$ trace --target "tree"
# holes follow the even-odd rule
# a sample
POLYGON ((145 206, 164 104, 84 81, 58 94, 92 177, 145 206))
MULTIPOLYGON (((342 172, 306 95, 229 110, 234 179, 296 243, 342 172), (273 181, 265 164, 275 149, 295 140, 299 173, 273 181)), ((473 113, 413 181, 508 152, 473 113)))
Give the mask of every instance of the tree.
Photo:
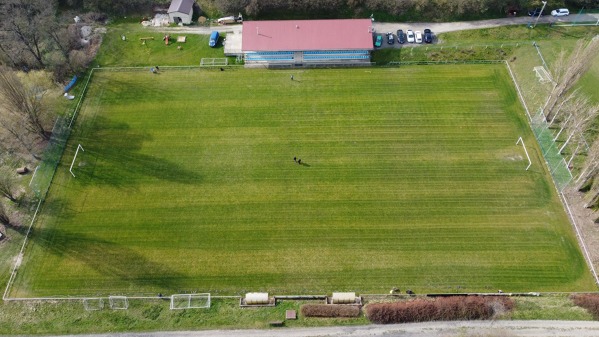
POLYGON ((43 92, 37 92, 23 85, 23 84, 14 72, 4 67, 0 67, 0 108, 3 114, 3 120, 0 125, 13 134, 15 121, 20 128, 19 132, 33 135, 44 140, 49 140, 50 135, 45 126, 49 119, 49 112, 43 101, 43 92), (11 128, 11 122, 13 123, 11 128))
POLYGON ((14 192, 14 181, 11 177, 7 172, 1 172, 3 176, 0 176, 0 195, 4 197, 13 202, 17 202, 17 198, 14 192))
POLYGON ((569 58, 566 59, 565 52, 562 52, 555 63, 552 70, 554 79, 556 84, 551 91, 546 105, 544 109, 546 120, 551 121, 557 112, 556 106, 563 100, 570 90, 574 87, 578 80, 589 68, 593 64, 593 60, 599 52, 599 38, 596 37, 587 43, 581 40, 577 44, 569 58))
POLYGON ((8 211, 2 203, 0 203, 0 224, 1 224, 7 227, 14 227, 14 225, 11 220, 11 218, 8 211))
POLYGON ((4 0, 0 2, 0 12, 3 13, 3 17, 0 21, 0 39, 3 45, 2 50, 4 54, 8 55, 13 64, 42 68, 46 66, 43 56, 56 47, 49 35, 53 32, 49 28, 55 19, 56 0, 4 0))

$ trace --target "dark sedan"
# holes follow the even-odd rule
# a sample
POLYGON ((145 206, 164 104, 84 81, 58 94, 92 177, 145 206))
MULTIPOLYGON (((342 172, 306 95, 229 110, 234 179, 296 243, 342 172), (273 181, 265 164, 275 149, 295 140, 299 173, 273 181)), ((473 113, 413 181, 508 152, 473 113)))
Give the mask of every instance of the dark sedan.
POLYGON ((433 42, 433 38, 432 31, 429 29, 424 29, 424 42, 427 43, 431 43, 433 42))

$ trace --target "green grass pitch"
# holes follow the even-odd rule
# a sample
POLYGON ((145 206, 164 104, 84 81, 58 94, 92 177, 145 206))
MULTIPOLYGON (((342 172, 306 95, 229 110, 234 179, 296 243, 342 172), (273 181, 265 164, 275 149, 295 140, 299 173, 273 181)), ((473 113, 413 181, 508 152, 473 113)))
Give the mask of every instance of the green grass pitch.
POLYGON ((239 295, 247 291, 266 291, 277 294, 316 294, 344 291, 387 293, 393 286, 418 292, 519 291, 568 291, 596 289, 572 230, 547 173, 505 65, 484 65, 278 71, 256 70, 164 70, 156 76, 148 72, 96 72, 11 291, 10 296, 149 294, 194 291, 239 295), (83 146, 74 168, 76 179, 68 171, 77 143, 83 146), (522 147, 515 142, 522 135, 533 162, 530 170, 522 147), (294 156, 302 159, 303 165, 295 164, 294 156))

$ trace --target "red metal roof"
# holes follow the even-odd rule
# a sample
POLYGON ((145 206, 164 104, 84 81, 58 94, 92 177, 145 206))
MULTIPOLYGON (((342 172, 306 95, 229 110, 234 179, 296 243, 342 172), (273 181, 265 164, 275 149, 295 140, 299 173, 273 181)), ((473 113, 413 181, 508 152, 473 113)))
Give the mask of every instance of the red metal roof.
POLYGON ((373 49, 372 24, 371 19, 345 19, 341 20, 297 20, 275 21, 243 21, 242 51, 292 51, 315 50, 336 50, 373 49))

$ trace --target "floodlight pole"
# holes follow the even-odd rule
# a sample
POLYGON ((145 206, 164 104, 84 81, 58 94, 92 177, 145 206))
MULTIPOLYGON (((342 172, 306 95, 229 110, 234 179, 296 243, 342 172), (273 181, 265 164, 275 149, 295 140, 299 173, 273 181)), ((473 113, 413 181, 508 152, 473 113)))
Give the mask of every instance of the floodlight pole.
POLYGON ((547 3, 547 1, 542 1, 543 5, 541 10, 539 14, 538 14, 534 24, 533 24, 532 28, 536 28, 534 27, 536 26, 539 19, 542 14, 545 7, 547 3))
POLYGON ((78 154, 79 149, 82 149, 80 150, 84 151, 83 147, 79 144, 78 145, 75 155, 72 162, 69 170, 71 174, 72 174, 74 178, 75 176, 72 170, 74 163, 78 154))
POLYGON ((519 137, 519 138, 516 144, 521 143, 523 147, 529 162, 529 164, 526 169, 526 172, 529 169, 532 163, 524 143, 522 137, 519 137))

